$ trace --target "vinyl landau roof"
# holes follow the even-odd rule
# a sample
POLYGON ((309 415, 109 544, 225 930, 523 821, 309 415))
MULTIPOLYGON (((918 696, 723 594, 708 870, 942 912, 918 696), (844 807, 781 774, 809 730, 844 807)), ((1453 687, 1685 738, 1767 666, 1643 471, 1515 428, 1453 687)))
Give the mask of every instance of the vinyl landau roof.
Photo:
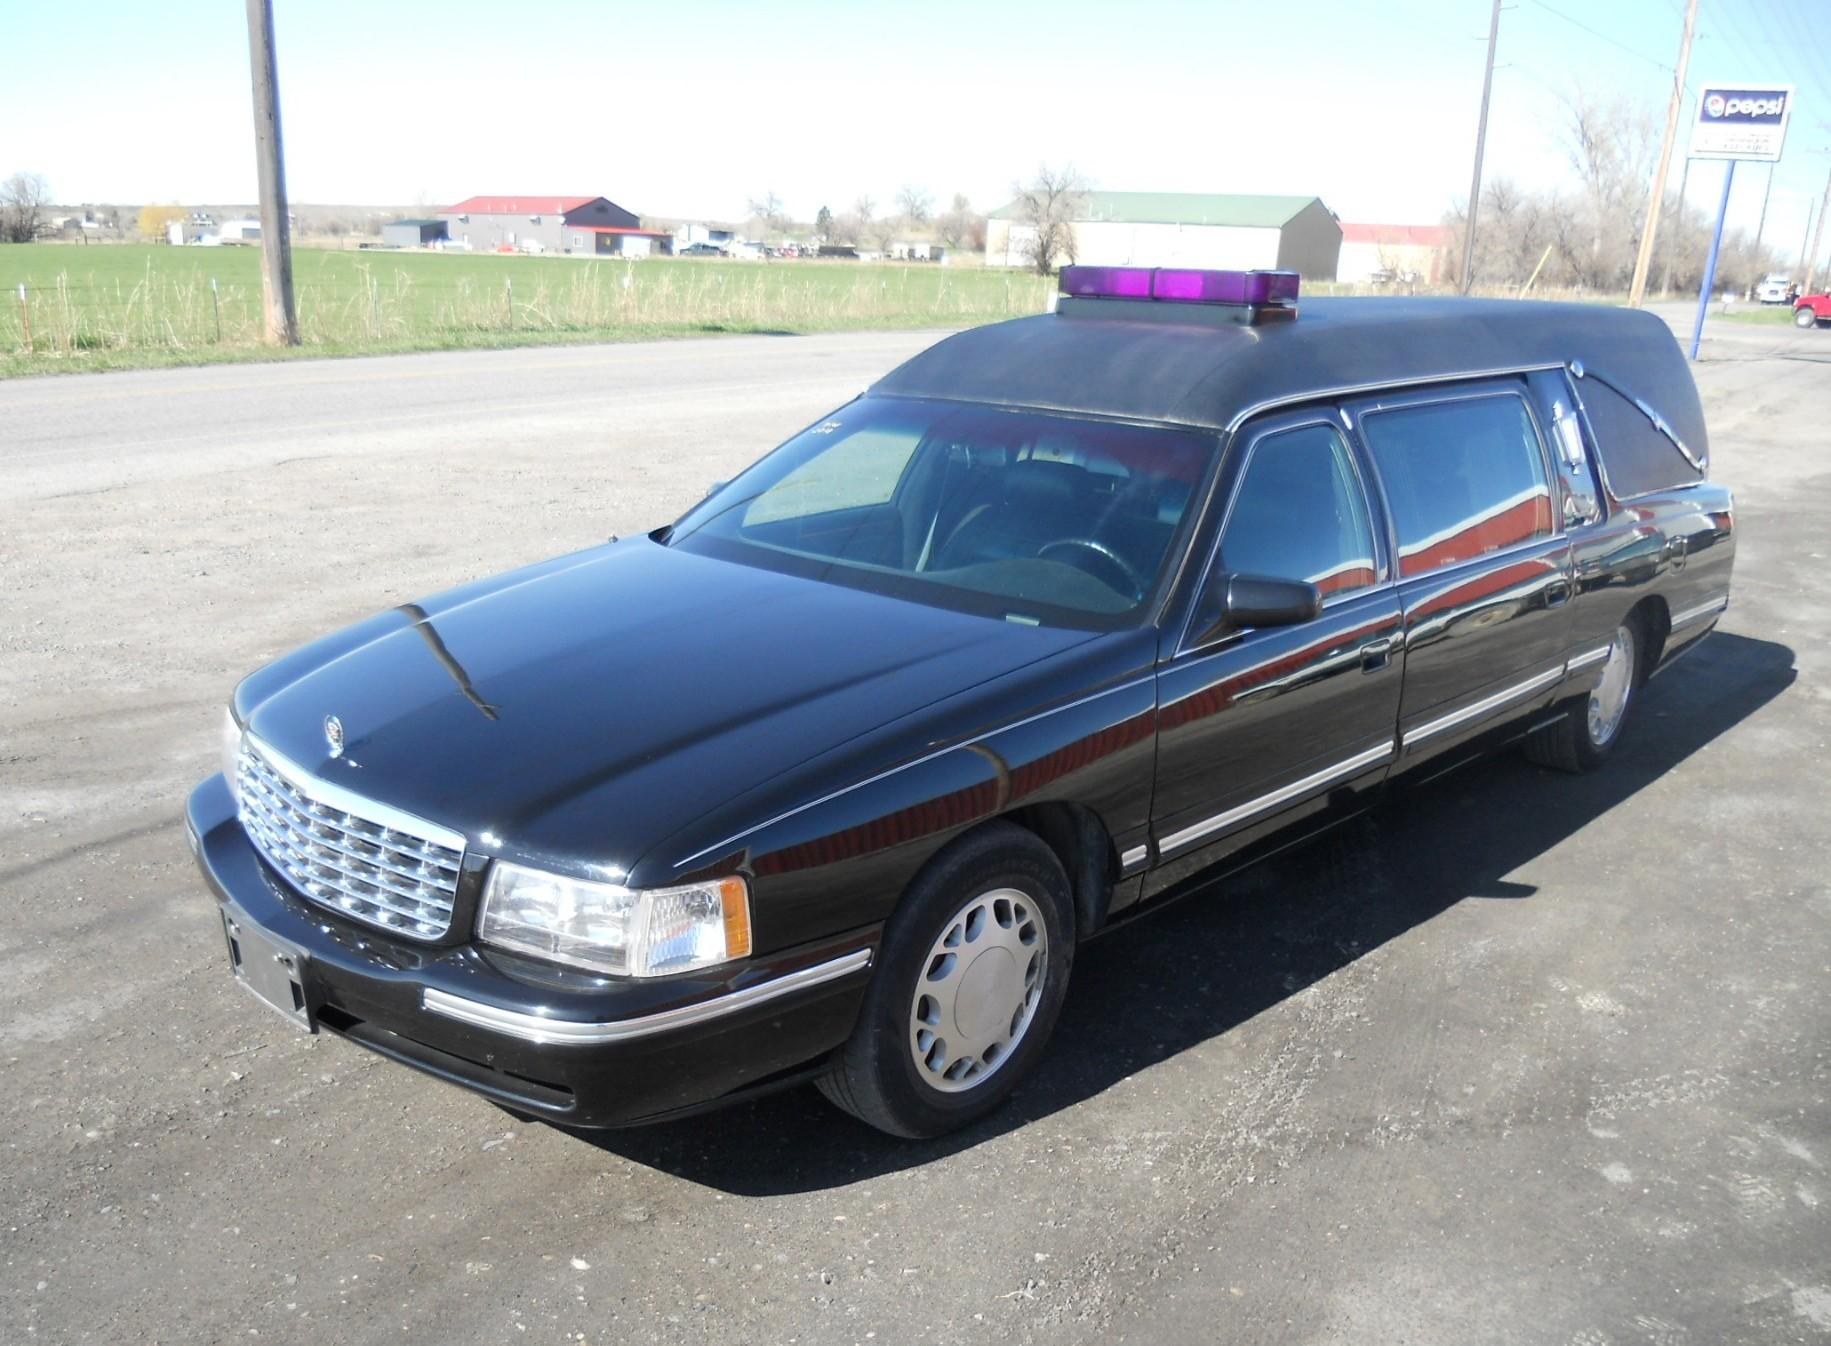
POLYGON ((878 380, 871 392, 1082 413, 1220 429, 1254 407, 1344 391, 1578 362, 1657 409, 1684 441, 1702 453, 1708 442, 1698 395, 1679 347, 1664 321, 1643 311, 1599 305, 1448 298, 1323 298, 1301 300, 1295 320, 1254 327, 1182 320, 1172 311, 1150 319, 1088 317, 1085 300, 1077 316, 1045 314, 965 331, 943 340, 878 380))

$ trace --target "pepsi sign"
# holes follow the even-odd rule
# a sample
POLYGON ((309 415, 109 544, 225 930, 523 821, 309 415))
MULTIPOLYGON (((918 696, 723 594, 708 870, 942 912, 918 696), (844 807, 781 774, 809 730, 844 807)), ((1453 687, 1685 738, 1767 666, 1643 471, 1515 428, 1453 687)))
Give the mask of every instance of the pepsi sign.
POLYGON ((1690 151, 1691 157, 1777 161, 1780 157, 1793 100, 1793 86, 1706 86, 1699 93, 1690 151))

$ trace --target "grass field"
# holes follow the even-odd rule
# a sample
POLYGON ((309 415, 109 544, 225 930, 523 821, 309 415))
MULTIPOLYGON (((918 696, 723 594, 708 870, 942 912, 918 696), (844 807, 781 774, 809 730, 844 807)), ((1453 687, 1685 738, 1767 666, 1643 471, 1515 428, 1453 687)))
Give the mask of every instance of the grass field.
MULTIPOLYGON (((304 356, 648 338, 716 332, 807 331, 975 324, 1041 311, 1053 284, 1031 275, 975 268, 830 262, 732 262, 656 258, 633 262, 552 257, 298 250, 294 254, 295 285, 304 356)), ((277 353, 260 343, 259 251, 252 248, 178 248, 150 245, 77 246, 34 244, 0 246, 0 375, 271 358, 277 353)))
POLYGON ((1750 303, 1738 305, 1724 312, 1720 307, 1713 308, 1712 316, 1745 323, 1788 324, 1794 322, 1794 311, 1791 305, 1780 304, 1758 305, 1750 303))

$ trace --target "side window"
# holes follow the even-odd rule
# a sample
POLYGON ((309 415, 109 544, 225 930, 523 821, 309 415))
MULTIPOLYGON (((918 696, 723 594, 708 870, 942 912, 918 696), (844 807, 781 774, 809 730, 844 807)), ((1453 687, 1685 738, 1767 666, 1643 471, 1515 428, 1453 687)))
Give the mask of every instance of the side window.
POLYGON ((1382 478, 1398 534, 1400 576, 1413 576, 1551 534, 1553 526, 1552 504, 1539 439, 1523 399, 1512 394, 1380 409, 1362 416, 1362 434, 1382 478))
POLYGON ((1221 565, 1227 571, 1315 583, 1325 597, 1369 586, 1377 577, 1372 534, 1365 500, 1342 435, 1331 425, 1315 424, 1269 434, 1256 440, 1221 543, 1221 565))

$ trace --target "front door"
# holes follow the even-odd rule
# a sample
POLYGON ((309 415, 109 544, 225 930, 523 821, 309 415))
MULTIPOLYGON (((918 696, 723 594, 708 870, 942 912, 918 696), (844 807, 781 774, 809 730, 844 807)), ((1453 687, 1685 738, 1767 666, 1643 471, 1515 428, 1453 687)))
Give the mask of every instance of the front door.
POLYGON ((1158 776, 1152 822, 1158 864, 1145 883, 1151 894, 1290 825, 1341 811, 1382 780, 1393 758, 1401 681, 1401 612, 1363 469, 1337 412, 1325 409, 1277 416, 1251 426, 1206 587, 1212 592, 1217 574, 1251 574, 1310 581, 1323 592, 1321 616, 1290 627, 1203 632, 1213 617, 1205 594, 1181 648, 1160 668, 1158 776))

